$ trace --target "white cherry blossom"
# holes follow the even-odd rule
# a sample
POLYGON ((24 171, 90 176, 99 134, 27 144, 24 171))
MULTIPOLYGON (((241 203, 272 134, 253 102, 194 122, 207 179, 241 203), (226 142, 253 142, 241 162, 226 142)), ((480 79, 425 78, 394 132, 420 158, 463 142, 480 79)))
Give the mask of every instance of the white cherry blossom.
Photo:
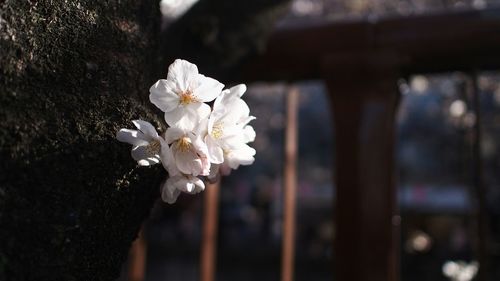
POLYGON ((173 163, 175 163, 175 167, 183 174, 190 174, 194 176, 200 175, 205 176, 209 174, 210 168, 210 163, 208 159, 208 150, 206 145, 199 136, 195 135, 192 131, 188 131, 175 127, 167 128, 165 135, 166 142, 170 145, 171 154, 173 163))
POLYGON ((209 179, 215 179, 219 170, 224 175, 229 174, 231 169, 236 169, 241 165, 251 165, 254 161, 255 150, 246 144, 255 140, 255 131, 248 123, 256 117, 250 116, 250 111, 247 104, 241 98, 246 90, 246 86, 241 84, 224 91, 215 101, 213 110, 209 118, 207 132, 205 139, 209 153, 209 160, 216 165, 210 170, 209 179))
POLYGON ((192 194, 199 193, 205 189, 205 185, 201 177, 205 177, 212 182, 222 175, 228 175, 232 169, 236 169, 241 165, 249 165, 253 163, 256 151, 247 144, 255 140, 255 131, 248 123, 256 118, 251 116, 249 107, 242 98, 247 86, 241 84, 226 90, 222 91, 224 85, 216 80, 200 74, 196 66, 184 60, 177 59, 169 68, 167 79, 162 79, 156 82, 150 89, 150 101, 164 112, 166 122, 169 127, 161 137, 152 125, 146 121, 138 120, 132 121, 138 130, 126 129, 121 129, 116 136, 119 141, 126 142, 133 145, 131 154, 141 167, 161 163, 170 176, 161 186, 162 200, 171 204, 175 202, 181 192, 192 194), (206 103, 213 101, 213 109, 206 103))
POLYGON ((170 65, 166 79, 159 79, 150 89, 150 101, 165 113, 165 120, 169 126, 174 127, 174 126, 186 129, 194 127, 195 120, 199 118, 210 114, 210 107, 205 102, 213 101, 221 92, 224 86, 223 84, 212 78, 199 74, 197 66, 185 60, 177 59, 170 65))
POLYGON ((132 120, 133 123, 138 130, 126 129, 122 129, 117 132, 116 137, 119 141, 128 143, 133 145, 131 153, 133 159, 137 161, 140 166, 147 166, 159 163, 160 161, 160 152, 162 144, 166 144, 164 140, 158 134, 155 128, 148 122, 141 120, 132 120))

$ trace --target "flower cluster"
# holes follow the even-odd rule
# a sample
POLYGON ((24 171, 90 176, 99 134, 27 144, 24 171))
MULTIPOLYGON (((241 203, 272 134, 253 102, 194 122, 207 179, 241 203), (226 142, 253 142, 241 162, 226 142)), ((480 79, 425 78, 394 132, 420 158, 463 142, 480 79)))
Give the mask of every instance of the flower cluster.
POLYGON ((241 98, 247 88, 244 83, 223 91, 224 85, 216 80, 205 76, 199 73, 196 65, 184 60, 177 59, 174 63, 169 66, 167 78, 157 81, 150 89, 150 101, 157 107, 164 112, 164 117, 168 127, 164 134, 158 134, 156 130, 150 123, 140 120, 132 121, 137 130, 121 129, 117 134, 117 140, 133 145, 131 154, 141 167, 161 163, 170 176, 162 186, 162 200, 168 203, 174 203, 181 192, 194 194, 203 191, 205 187, 204 182, 200 177, 206 177, 210 180, 214 180, 219 174, 226 175, 233 169, 237 169, 241 165, 248 165, 253 163, 256 151, 247 144, 255 139, 255 131, 248 123, 256 117, 250 116, 249 107, 241 98), (214 101, 212 107, 206 103, 214 101))

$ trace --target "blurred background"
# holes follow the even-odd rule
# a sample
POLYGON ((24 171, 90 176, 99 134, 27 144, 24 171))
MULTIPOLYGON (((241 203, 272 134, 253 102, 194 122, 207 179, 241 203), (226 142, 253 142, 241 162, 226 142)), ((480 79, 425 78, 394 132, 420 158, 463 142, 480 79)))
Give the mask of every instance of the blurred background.
MULTIPOLYGON (((472 280, 466 279, 452 279, 443 267, 448 261, 462 261, 472 264, 477 257, 476 242, 486 237, 478 237, 476 216, 479 203, 483 204, 489 226, 486 234, 488 241, 488 257, 491 269, 490 280, 500 280, 500 72, 448 72, 433 74, 413 74, 399 80, 397 85, 401 96, 397 113, 397 133, 396 150, 398 202, 401 229, 399 245, 401 281, 472 280), (484 187, 484 202, 478 202, 475 189, 479 175, 484 187), (477 122, 480 122, 480 138, 473 137, 477 122), (473 153, 480 146, 479 157, 473 153)), ((257 150, 256 161, 252 166, 243 166, 222 180, 220 191, 217 255, 216 280, 279 280, 280 274, 283 209, 284 136, 286 120, 286 97, 291 88, 299 90, 298 128, 297 211, 295 279, 300 280, 333 280, 335 272, 332 267, 333 259, 342 259, 333 254, 332 238, 336 231, 333 219, 335 188, 334 180, 335 136, 326 87, 322 81, 304 81, 296 83, 252 83, 244 97, 257 119, 251 122, 258 136, 252 146, 257 150)), ((180 281, 198 280, 199 272, 203 209, 203 196, 191 196, 183 194, 175 205, 157 204, 143 230, 145 258, 144 280, 151 281, 161 280, 180 281)), ((277 28, 327 21, 355 21, 469 10, 486 10, 500 6, 500 1, 487 0, 294 0, 286 17, 278 23, 277 28)), ((161 0, 161 8, 167 26, 190 8, 196 1, 161 0)), ((124 265, 121 280, 128 280, 130 262, 124 265)))

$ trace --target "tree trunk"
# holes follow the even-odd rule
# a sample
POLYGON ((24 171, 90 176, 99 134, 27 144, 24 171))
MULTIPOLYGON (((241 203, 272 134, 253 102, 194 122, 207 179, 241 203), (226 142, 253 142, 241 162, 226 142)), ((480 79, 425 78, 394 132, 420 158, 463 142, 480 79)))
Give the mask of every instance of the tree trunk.
POLYGON ((95 0, 47 1, 29 1, 7 0, 0 4, 0 258, 0 280, 111 280, 116 278, 130 246, 159 192, 160 181, 164 175, 161 167, 138 168, 130 155, 130 146, 117 141, 114 136, 120 127, 132 127, 130 120, 138 118, 158 122, 148 101, 148 89, 158 77, 156 54, 160 18, 157 1, 134 1, 130 0, 111 2, 95 0))

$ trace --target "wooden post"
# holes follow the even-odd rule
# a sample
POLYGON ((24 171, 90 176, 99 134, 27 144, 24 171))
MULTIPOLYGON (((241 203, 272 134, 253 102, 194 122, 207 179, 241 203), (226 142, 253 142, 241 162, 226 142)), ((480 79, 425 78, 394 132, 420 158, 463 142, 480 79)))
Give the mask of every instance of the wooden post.
POLYGON ((217 249, 216 251, 217 243, 218 215, 219 195, 220 181, 213 184, 207 184, 204 193, 204 209, 202 243, 200 260, 201 258, 200 281, 215 281, 217 249))
POLYGON ((144 226, 142 226, 137 238, 133 243, 129 254, 130 258, 129 268, 128 275, 128 281, 143 281, 145 276, 146 258, 146 243, 144 237, 144 226))
POLYGON ((397 252, 399 218, 397 214, 394 162, 395 114, 399 96, 397 85, 397 58, 390 54, 380 53, 367 54, 348 53, 329 57, 323 61, 322 69, 331 98, 336 140, 336 165, 335 169, 336 194, 335 213, 336 233, 334 244, 335 281, 398 281, 398 256, 397 252))
POLYGON ((286 98, 287 102, 285 148, 284 171, 284 212, 282 250, 282 281, 293 281, 294 271, 295 240, 296 210, 296 187, 297 177, 296 173, 297 161, 297 146, 298 122, 297 118, 298 112, 298 107, 299 91, 297 87, 292 86, 286 98))
POLYGON ((473 128, 473 135, 472 156, 473 176, 471 197, 473 198, 475 210, 474 214, 472 215, 477 236, 475 242, 476 258, 479 263, 479 267, 476 280, 481 281, 485 281, 490 279, 490 266, 488 248, 489 250, 489 228, 486 195, 487 191, 483 181, 483 163, 481 154, 482 148, 482 121, 480 99, 480 93, 478 83, 478 72, 474 71, 469 77, 471 79, 472 87, 468 92, 476 119, 473 128))

